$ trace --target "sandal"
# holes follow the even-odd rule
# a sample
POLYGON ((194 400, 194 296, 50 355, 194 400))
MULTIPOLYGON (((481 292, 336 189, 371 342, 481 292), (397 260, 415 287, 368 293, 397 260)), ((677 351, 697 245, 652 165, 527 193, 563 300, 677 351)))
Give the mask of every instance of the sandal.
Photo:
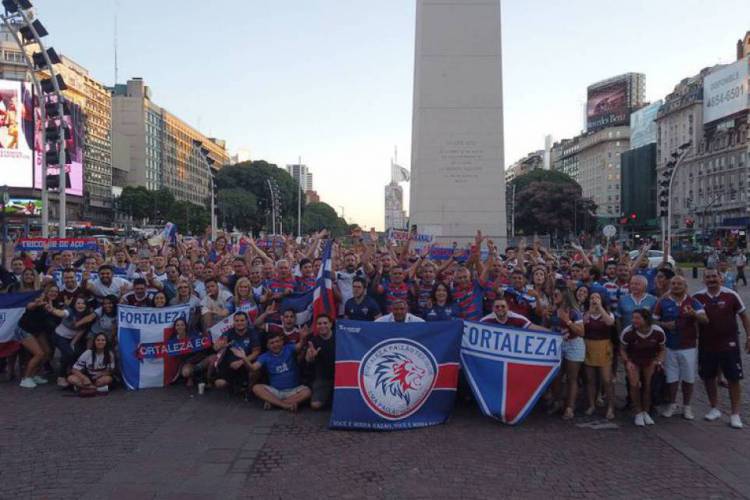
POLYGON ((562 416, 563 420, 570 420, 574 418, 574 412, 573 408, 569 407, 567 407, 564 412, 562 416))
POLYGON ((611 408, 607 411, 606 415, 606 419, 608 420, 612 420, 615 418, 615 414, 613 409, 611 408))

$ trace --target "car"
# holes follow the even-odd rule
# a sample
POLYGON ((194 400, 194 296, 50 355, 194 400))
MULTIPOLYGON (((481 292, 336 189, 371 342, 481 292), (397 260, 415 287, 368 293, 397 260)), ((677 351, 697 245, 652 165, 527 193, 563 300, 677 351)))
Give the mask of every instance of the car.
MULTIPOLYGON (((659 266, 663 261, 664 255, 662 251, 658 250, 649 250, 648 253, 649 268, 655 268, 659 266)), ((632 250, 629 254, 630 259, 634 261, 639 257, 640 251, 638 250, 632 250)), ((669 263, 673 268, 676 267, 676 262, 670 254, 667 259, 669 263)))

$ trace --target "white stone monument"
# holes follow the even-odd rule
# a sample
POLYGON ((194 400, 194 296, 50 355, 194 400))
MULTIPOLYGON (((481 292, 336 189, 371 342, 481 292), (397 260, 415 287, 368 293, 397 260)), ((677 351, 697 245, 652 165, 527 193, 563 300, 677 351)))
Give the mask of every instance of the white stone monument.
POLYGON ((505 201, 500 0, 417 0, 415 67, 412 143, 412 162, 410 194, 410 223, 418 226, 418 233, 431 234, 440 242, 473 240, 477 228, 500 245, 506 240, 506 210, 505 201))

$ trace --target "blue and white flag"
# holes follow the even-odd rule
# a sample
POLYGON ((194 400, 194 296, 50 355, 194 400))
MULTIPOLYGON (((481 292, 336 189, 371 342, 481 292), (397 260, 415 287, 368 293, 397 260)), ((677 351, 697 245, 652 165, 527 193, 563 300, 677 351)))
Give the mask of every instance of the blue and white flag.
POLYGON ((33 292, 10 294, 0 294, 0 358, 14 353, 18 350, 20 345, 16 340, 16 332, 19 322, 25 311, 26 305, 36 299, 41 292, 33 292))
POLYGON ((301 326, 310 323, 313 317, 313 308, 314 288, 305 292, 294 292, 282 298, 281 302, 280 311, 293 310, 296 315, 296 322, 297 326, 301 326))
POLYGON ((519 424, 527 417, 540 397, 557 374, 561 363, 562 347, 562 337, 559 333, 529 330, 490 324, 465 321, 461 349, 461 365, 483 413, 508 424, 519 424))
POLYGON ((179 356, 211 347, 211 337, 193 337, 183 340, 174 339, 172 325, 177 318, 184 317, 189 325, 190 306, 185 304, 163 308, 146 308, 124 305, 118 305, 118 342, 123 380, 128 388, 132 390, 165 386, 175 379, 180 362, 179 356))
POLYGON ((447 420, 453 408, 458 376, 459 347, 462 325, 460 321, 417 323, 388 323, 341 320, 336 323, 336 357, 333 408, 329 424, 331 428, 346 429, 390 430, 409 429, 440 424, 447 420))

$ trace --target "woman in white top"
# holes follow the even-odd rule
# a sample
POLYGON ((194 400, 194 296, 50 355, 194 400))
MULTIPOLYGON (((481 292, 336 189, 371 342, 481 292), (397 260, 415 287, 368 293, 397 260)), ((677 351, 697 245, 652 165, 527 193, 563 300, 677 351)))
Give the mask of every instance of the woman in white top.
POLYGON ((108 393, 108 387, 112 382, 112 376, 115 366, 115 359, 114 355, 111 351, 109 342, 106 334, 100 333, 94 337, 92 348, 85 351, 78 359, 72 368, 72 372, 68 377, 68 382, 78 388, 81 395, 94 395, 98 392, 104 394, 108 393))

